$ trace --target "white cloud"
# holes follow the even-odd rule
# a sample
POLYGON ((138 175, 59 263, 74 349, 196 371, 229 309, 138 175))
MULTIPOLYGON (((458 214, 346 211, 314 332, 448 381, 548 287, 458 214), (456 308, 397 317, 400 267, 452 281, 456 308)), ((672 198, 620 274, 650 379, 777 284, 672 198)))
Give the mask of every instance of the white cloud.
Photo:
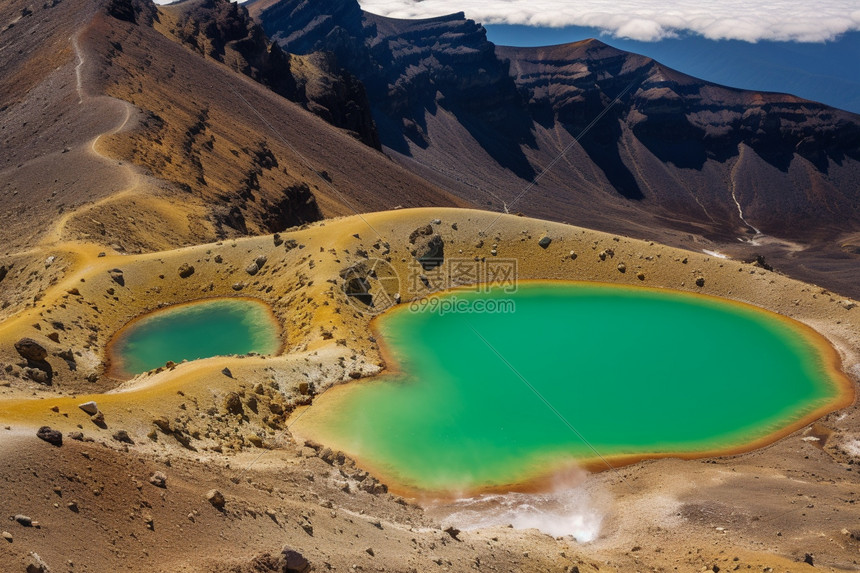
POLYGON ((697 33, 711 39, 730 39, 750 41, 769 40, 815 42, 829 40, 848 31, 860 30, 860 11, 856 0, 722 0, 708 3, 696 0, 497 0, 490 2, 484 0, 359 0, 363 9, 376 14, 397 18, 426 18, 464 11, 468 17, 485 24, 506 23, 549 27, 578 26, 596 27, 616 36, 645 41, 655 41, 684 32, 697 33))

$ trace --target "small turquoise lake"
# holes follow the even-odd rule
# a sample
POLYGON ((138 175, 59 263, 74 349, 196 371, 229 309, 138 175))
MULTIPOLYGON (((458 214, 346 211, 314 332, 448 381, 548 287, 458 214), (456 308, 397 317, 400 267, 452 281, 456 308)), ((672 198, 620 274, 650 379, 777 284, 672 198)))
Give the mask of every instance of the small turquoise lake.
POLYGON ((146 315, 126 326, 115 338, 109 346, 112 369, 121 376, 131 376, 163 366, 169 361, 177 362, 224 355, 250 353, 269 354, 276 353, 280 347, 280 328, 266 304, 252 299, 213 299, 165 308, 146 315))
POLYGON ((369 380, 330 389, 296 422, 294 431, 346 452, 392 484, 413 490, 457 492, 522 485, 578 463, 599 470, 644 458, 670 455, 688 457, 743 451, 761 446, 844 404, 851 387, 838 368, 838 356, 824 338, 806 326, 758 308, 726 300, 671 291, 586 283, 552 283, 521 284, 516 293, 455 291, 440 296, 460 302, 460 309, 476 308, 474 303, 511 312, 416 312, 404 304, 376 319, 375 327, 384 342, 389 365, 398 371, 369 380), (515 308, 507 308, 503 301, 513 301, 515 308))

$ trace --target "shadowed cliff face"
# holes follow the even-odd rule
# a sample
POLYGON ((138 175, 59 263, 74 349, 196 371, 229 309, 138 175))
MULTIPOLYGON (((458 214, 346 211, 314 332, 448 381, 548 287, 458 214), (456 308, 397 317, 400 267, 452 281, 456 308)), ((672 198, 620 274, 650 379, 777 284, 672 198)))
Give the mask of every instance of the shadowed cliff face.
POLYGON ((403 154, 410 155, 410 144, 422 148, 431 145, 427 130, 427 115, 435 116, 441 108, 452 115, 467 129, 477 142, 501 164, 524 179, 535 175, 520 146, 535 146, 527 106, 510 75, 508 63, 496 58, 494 45, 487 41, 484 28, 460 14, 425 20, 409 21, 394 20, 362 12, 355 0, 337 0, 325 3, 287 0, 267 6, 250 6, 268 34, 287 52, 298 54, 329 52, 336 58, 337 63, 356 75, 366 87, 383 144, 403 154))
POLYGON ((731 89, 709 84, 667 68, 648 58, 620 51, 593 39, 573 44, 543 48, 497 48, 497 55, 510 61, 518 84, 529 96, 529 105, 535 120, 548 127, 558 122, 573 134, 578 133, 627 85, 632 87, 608 115, 614 120, 583 139, 581 143, 594 162, 601 167, 616 189, 627 197, 640 196, 636 180, 613 149, 623 130, 628 130, 652 153, 662 161, 678 168, 701 170, 708 159, 722 163, 738 155, 740 145, 747 146, 766 162, 783 172, 787 172, 795 154, 807 160, 825 175, 831 163, 840 165, 847 159, 860 160, 860 126, 855 115, 783 94, 763 94, 731 89))
POLYGON ((751 92, 709 84, 667 68, 648 58, 618 50, 594 40, 541 48, 498 47, 487 41, 483 28, 460 14, 420 21, 393 20, 361 12, 356 0, 336 0, 324 3, 299 0, 257 0, 249 6, 252 14, 286 51, 296 53, 328 52, 365 84, 383 144, 401 154, 401 160, 420 167, 424 176, 442 183, 472 201, 506 208, 512 204, 529 214, 591 225, 624 219, 639 227, 662 225, 714 237, 729 238, 751 234, 754 227, 767 233, 806 241, 860 228, 860 123, 858 116, 788 95, 751 92), (542 199, 520 202, 513 200, 544 167, 554 165, 535 189, 542 199))
POLYGON ((369 146, 379 149, 380 143, 364 87, 355 77, 338 66, 331 57, 297 58, 285 52, 275 43, 270 43, 262 28, 251 19, 246 8, 226 0, 192 0, 165 9, 177 13, 177 24, 173 32, 182 42, 201 54, 226 64, 235 70, 250 77, 290 100, 302 104, 307 109, 334 125, 346 129, 369 146))

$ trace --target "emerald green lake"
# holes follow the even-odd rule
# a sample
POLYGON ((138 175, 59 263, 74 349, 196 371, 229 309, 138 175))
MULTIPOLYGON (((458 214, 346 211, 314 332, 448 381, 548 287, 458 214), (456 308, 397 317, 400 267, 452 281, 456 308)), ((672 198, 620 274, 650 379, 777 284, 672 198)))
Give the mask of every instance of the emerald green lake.
POLYGON ((178 362, 216 356, 254 352, 265 354, 276 353, 280 345, 279 327, 264 303, 247 299, 218 299, 166 308, 152 313, 132 323, 120 333, 110 346, 113 364, 124 375, 134 375, 163 366, 169 361, 178 362))
POLYGON ((590 462, 624 458, 736 451, 820 415, 844 396, 837 370, 823 338, 803 326, 759 309, 716 299, 668 291, 576 283, 528 283, 513 294, 458 291, 442 295, 444 301, 514 301, 514 312, 413 312, 405 304, 378 318, 377 328, 400 372, 332 389, 296 423, 296 430, 353 455, 369 468, 404 487, 437 491, 459 491, 520 483, 539 477, 579 460, 590 462))

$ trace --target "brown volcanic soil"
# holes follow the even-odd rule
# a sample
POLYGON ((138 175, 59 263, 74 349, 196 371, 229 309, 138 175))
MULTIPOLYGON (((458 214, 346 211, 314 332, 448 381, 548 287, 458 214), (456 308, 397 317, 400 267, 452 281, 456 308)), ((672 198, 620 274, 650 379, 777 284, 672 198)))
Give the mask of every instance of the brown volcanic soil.
MULTIPOLYGON (((7 153, 0 160, 0 187, 5 207, 0 228, 9 253, 31 244, 50 230, 58 216, 77 209, 60 235, 64 238, 91 238, 105 245, 118 244, 116 237, 121 231, 127 244, 117 245, 126 251, 153 250, 241 234, 280 231, 287 226, 332 215, 423 204, 460 205, 460 201, 411 174, 343 132, 217 62, 205 60, 170 37, 171 16, 165 13, 150 27, 146 17, 155 18, 155 8, 141 1, 137 25, 106 15, 95 0, 66 0, 57 4, 28 8, 32 12, 4 32, 4 46, 22 46, 23 59, 4 59, 0 124, 7 153), (144 229, 128 234, 138 223, 162 228, 161 234, 144 229), (50 33, 51 42, 36 42, 43 28, 50 33)), ((12 22, 30 4, 19 0, 3 4, 3 21, 12 22)))
POLYGON ((2 370, 0 435, 6 431, 3 510, 9 515, 23 513, 40 522, 40 529, 6 526, 14 539, 0 559, 1 568, 15 571, 33 550, 55 568, 72 559, 76 569, 111 570, 133 558, 135 570, 254 570, 250 560, 264 553, 277 553, 285 543, 307 555, 317 569, 359 567, 400 571, 440 568, 497 570, 562 571, 571 564, 587 571, 670 570, 734 569, 813 570, 797 561, 812 553, 818 569, 855 567, 858 558, 855 461, 860 458, 860 417, 855 404, 758 451, 738 456, 693 461, 657 460, 588 476, 580 486, 604 519, 598 538, 589 543, 500 527, 461 534, 461 543, 449 539, 438 523, 451 509, 436 508, 432 517, 384 492, 351 461, 298 444, 286 428, 288 412, 308 402, 299 382, 312 382, 318 393, 330 385, 378 372, 381 361, 376 342, 369 338, 369 316, 347 303, 339 272, 371 255, 389 260, 401 278, 400 291, 406 300, 425 291, 409 292, 409 233, 437 217, 448 257, 489 257, 494 243, 499 256, 518 259, 520 278, 594 280, 672 288, 725 296, 774 310, 815 327, 837 347, 844 369, 857 381, 860 316, 842 297, 751 265, 559 224, 469 210, 422 209, 371 214, 323 222, 282 234, 279 246, 272 236, 233 240, 154 254, 96 257, 96 249, 81 250, 35 308, 15 307, 17 313, 0 324, 0 361, 12 368, 2 370), (244 284, 239 294, 268 301, 284 324, 285 353, 276 357, 227 357, 197 361, 145 374, 123 383, 103 376, 105 343, 128 319, 159 305, 233 294, 236 283, 244 284), (55 374, 53 387, 24 380, 12 342, 28 335, 46 345, 55 374), (45 424, 65 432, 65 444, 57 450, 34 437, 35 430, 45 424), (94 425, 76 405, 94 398, 105 415, 106 430, 94 425), (229 500, 222 514, 204 500, 207 490, 218 487, 229 500), (169 475, 166 491, 147 483, 151 470, 169 475), (262 253, 268 260, 253 278, 243 269, 262 253), (226 399, 236 391, 243 412, 231 415, 226 399), (74 371, 55 352, 69 348, 75 355, 74 371), (196 272, 183 280, 177 272, 182 263, 193 264, 196 272), (125 429, 135 444, 123 444, 110 436, 125 429), (125 285, 120 287, 106 271, 121 268, 125 285), (75 430, 96 441, 79 443, 67 437, 75 430), (536 243, 545 232, 554 239, 546 251, 536 243), (164 416, 170 432, 159 430, 153 421, 164 416), (73 497, 81 509, 76 515, 65 506, 73 497), (597 255, 609 247, 616 253, 603 261, 597 255), (487 230, 482 246, 476 247, 480 231, 487 230), (705 287, 694 285, 697 276, 705 277, 705 287), (310 520, 313 536, 301 527, 310 520), (46 337, 57 331, 59 344, 46 337))

